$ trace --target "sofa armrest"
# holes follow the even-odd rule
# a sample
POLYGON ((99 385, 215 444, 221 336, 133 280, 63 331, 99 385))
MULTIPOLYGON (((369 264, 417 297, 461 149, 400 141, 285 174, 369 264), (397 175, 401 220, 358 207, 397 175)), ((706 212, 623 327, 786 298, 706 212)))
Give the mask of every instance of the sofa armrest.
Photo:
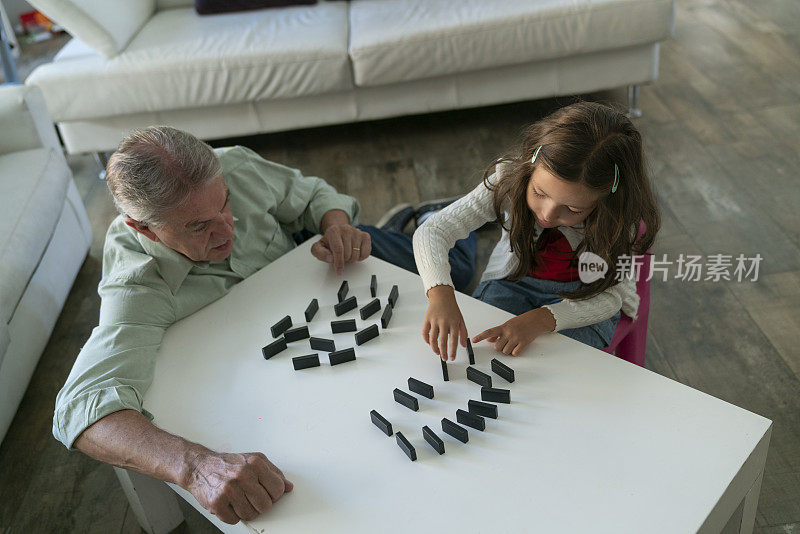
POLYGON ((4 154, 36 148, 45 147, 54 148, 58 153, 62 151, 54 126, 49 116, 41 91, 36 87, 20 85, 8 85, 0 87, 0 154, 4 154))

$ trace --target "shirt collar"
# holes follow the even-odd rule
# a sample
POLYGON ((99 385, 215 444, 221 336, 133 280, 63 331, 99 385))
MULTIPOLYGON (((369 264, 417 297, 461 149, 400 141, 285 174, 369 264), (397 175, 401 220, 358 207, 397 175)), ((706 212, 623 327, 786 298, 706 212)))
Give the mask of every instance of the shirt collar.
POLYGON ((160 242, 153 241, 141 234, 137 232, 137 237, 144 251, 155 260, 158 272, 167 284, 173 294, 177 292, 183 282, 193 267, 208 263, 206 262, 194 262, 182 254, 168 247, 160 242))

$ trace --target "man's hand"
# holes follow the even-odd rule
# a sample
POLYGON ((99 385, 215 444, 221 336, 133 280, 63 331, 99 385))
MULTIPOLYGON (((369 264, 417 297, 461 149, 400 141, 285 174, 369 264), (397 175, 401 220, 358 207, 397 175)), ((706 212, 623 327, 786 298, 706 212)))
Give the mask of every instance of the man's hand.
POLYGON ((555 331, 555 321, 551 312, 546 308, 542 307, 530 311, 513 318, 503 324, 484 331, 472 339, 473 344, 485 339, 494 344, 494 348, 498 351, 508 355, 519 356, 535 338, 544 333, 555 331))
POLYGON ((323 217, 319 228, 324 236, 311 247, 311 253, 318 259, 324 262, 333 264, 338 275, 343 273, 344 264, 364 260, 371 254, 371 242, 370 235, 350 225, 348 214, 341 210, 330 210, 323 217))
POLYGON ((456 301, 453 287, 444 285, 432 287, 428 290, 429 304, 424 321, 422 336, 425 342, 429 344, 435 353, 444 361, 448 361, 448 344, 449 346, 449 359, 454 361, 459 341, 462 346, 466 346, 466 342, 468 335, 464 320, 456 301))
POLYGON ((214 514, 225 523, 234 524, 241 520, 251 520, 270 509, 274 503, 286 492, 292 491, 293 485, 273 463, 262 453, 246 453, 242 454, 218 453, 207 449, 189 458, 186 479, 180 484, 195 496, 202 506, 214 514))

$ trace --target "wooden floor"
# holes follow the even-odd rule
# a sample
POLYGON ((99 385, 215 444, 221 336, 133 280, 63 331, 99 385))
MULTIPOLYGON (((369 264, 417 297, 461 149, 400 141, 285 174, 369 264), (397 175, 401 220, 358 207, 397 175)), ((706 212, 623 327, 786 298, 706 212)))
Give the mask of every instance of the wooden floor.
MULTIPOLYGON (((759 534, 800 533, 800 188, 800 3, 795 0, 679 0, 675 37, 662 46, 659 81, 642 89, 643 117, 639 120, 665 223, 653 251, 675 261, 680 254, 763 256, 758 282, 653 282, 647 368, 775 421, 756 523, 759 534)), ((54 399, 78 352, 97 320, 102 236, 115 211, 90 157, 69 158, 91 219, 96 238, 0 451, 0 533, 61 532, 138 532, 138 528, 111 468, 66 450, 52 438, 50 429, 54 399)), ((478 182, 484 166, 516 139, 521 127, 571 100, 567 98, 233 140, 254 148, 266 157, 327 179, 333 185, 363 201, 363 222, 373 222, 393 204, 465 193, 478 182)), ((214 532, 201 516, 188 510, 180 532, 214 532)), ((585 97, 623 103, 622 89, 585 97)), ((484 262, 492 234, 482 234, 481 258, 484 262)))

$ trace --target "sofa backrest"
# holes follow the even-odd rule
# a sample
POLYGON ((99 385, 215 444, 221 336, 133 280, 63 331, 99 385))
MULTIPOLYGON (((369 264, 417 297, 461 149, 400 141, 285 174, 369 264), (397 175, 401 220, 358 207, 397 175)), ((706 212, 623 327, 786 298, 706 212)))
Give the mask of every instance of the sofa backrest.
POLYGON ((108 58, 118 55, 127 45, 154 12, 155 8, 155 0, 28 0, 33 6, 65 29, 74 37, 84 42, 94 50, 108 58))

